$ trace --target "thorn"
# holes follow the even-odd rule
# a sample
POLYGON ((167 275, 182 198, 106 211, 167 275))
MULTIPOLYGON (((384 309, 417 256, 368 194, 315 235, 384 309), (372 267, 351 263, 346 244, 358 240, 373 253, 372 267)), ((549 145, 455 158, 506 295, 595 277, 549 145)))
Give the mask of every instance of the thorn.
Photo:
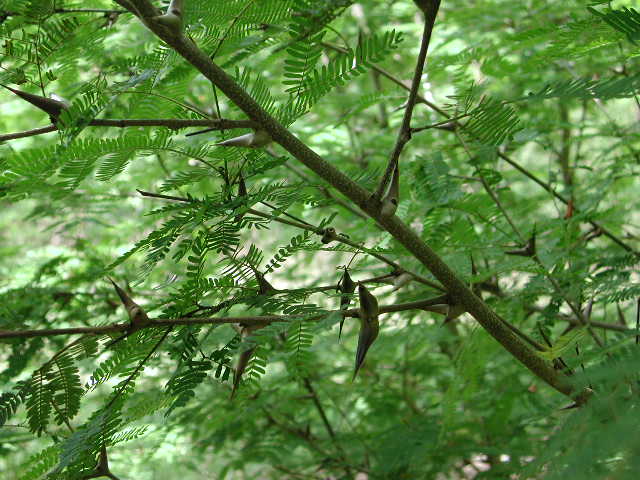
POLYGON ((323 229, 322 234, 321 241, 323 244, 327 244, 331 242, 337 237, 336 232, 336 230, 332 227, 327 228, 323 229))
POLYGON ((509 255, 532 257, 536 254, 536 234, 534 229, 531 236, 526 245, 520 248, 507 251, 505 253, 509 255))
POLYGON ((60 97, 55 96, 59 99, 49 98, 14 89, 3 84, 0 84, 2 86, 21 98, 50 115, 52 122, 55 123, 55 121, 62 111, 69 108, 70 104, 60 97))
POLYGON ((128 294, 121 288, 109 277, 107 277, 114 287, 118 295, 128 314, 131 323, 133 327, 139 327, 148 324, 150 320, 144 310, 130 298, 128 294))
POLYGON ((369 349, 378 336, 379 330, 379 322, 378 318, 379 310, 377 300, 363 284, 359 282, 358 289, 360 304, 360 310, 359 314, 361 327, 360 328, 355 363, 355 368, 352 381, 355 379, 369 349))
MULTIPOLYGON (((351 295, 354 293, 356 285, 351 278, 349 274, 347 269, 345 269, 344 273, 338 285, 337 291, 342 293, 340 300, 340 310, 346 310, 351 302, 351 295)), ((340 322, 339 331, 339 340, 340 340, 343 327, 345 319, 343 316, 340 322)))
POLYGON ((257 131, 215 143, 216 146, 233 147, 258 148, 268 145, 272 140, 268 133, 264 130, 260 129, 257 131))
POLYGON ((394 215, 397 209, 399 201, 399 162, 396 162, 389 190, 387 194, 383 199, 380 214, 383 217, 389 217, 394 215))

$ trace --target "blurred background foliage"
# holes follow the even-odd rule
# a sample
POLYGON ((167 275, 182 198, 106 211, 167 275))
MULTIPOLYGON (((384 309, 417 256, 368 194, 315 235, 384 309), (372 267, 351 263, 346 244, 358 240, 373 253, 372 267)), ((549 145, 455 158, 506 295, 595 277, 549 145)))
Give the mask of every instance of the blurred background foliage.
MULTIPOLYGON (((322 244, 318 235, 246 213, 239 229, 234 219, 245 205, 286 220, 285 213, 315 225, 328 225, 409 270, 433 279, 420 263, 339 194, 276 145, 256 150, 217 148, 212 143, 250 130, 216 132, 185 138, 186 129, 86 127, 89 119, 202 118, 202 113, 243 120, 243 114, 194 69, 112 1, 0 0, 0 83, 38 94, 56 93, 72 102, 70 128, 0 143, 0 331, 104 325, 127 320, 106 275, 114 277, 152 317, 174 318, 230 300, 220 315, 298 314, 299 320, 259 329, 250 341, 257 347, 236 398, 229 400, 233 366, 245 343, 229 325, 176 327, 164 339, 165 329, 148 329, 107 350, 108 337, 51 337, 3 340, 0 355, 0 468, 5 479, 85 478, 106 443, 111 471, 121 479, 272 478, 453 478, 636 478, 639 463, 637 309, 639 129, 638 71, 639 1, 445 0, 440 7, 412 123, 416 130, 401 157, 401 198, 397 213, 452 267, 481 290, 484 299, 501 316, 543 345, 577 384, 596 392, 586 407, 561 410, 571 402, 534 377, 466 314, 445 325, 436 313, 414 310, 382 315, 380 333, 355 381, 351 380, 358 331, 357 319, 347 318, 341 341, 337 338, 339 315, 309 322, 305 314, 339 308, 336 289, 312 290, 337 284, 347 264, 355 281, 392 274, 394 269, 373 256, 342 244, 322 244), (239 297, 258 288, 248 265, 258 268, 281 293, 256 305, 239 297), (594 337, 578 328, 570 304, 596 325, 594 337), (525 246, 534 237, 538 259, 505 253, 525 246), (240 172, 248 189, 247 205, 235 201, 240 172), (191 203, 141 196, 136 190, 193 199, 191 203), (436 128, 453 117, 465 128, 436 128)), ((373 190, 395 144, 419 47, 424 18, 412 1, 186 0, 184 25, 193 40, 306 144, 366 188, 373 190)), ((48 116, 4 89, 0 92, 1 134, 49 125, 48 116)), ((398 289, 381 281, 368 284, 382 306, 437 296, 433 288, 414 281, 398 289)))

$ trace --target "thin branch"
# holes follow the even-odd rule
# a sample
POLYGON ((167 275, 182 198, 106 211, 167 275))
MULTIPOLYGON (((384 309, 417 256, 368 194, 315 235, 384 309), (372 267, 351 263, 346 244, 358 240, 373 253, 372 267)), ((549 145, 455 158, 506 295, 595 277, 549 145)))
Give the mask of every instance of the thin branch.
MULTIPOLYGON (((551 275, 536 253, 534 248, 532 259, 540 268, 557 292, 569 306, 579 320, 584 324, 584 319, 579 309, 573 303, 569 297, 551 275)), ((511 227, 519 239, 520 243, 524 243, 524 237, 507 211, 503 206, 498 196, 493 190, 484 177, 479 171, 481 184, 511 227)), ((504 324, 517 334, 524 340, 539 351, 544 350, 539 344, 505 320, 500 317, 504 324)), ((463 138, 462 138, 456 130, 456 135, 467 154, 471 157, 471 154, 463 138)), ((602 347, 602 343, 596 333, 588 326, 589 332, 599 346, 602 347)))
POLYGON ((127 323, 125 324, 116 324, 100 327, 83 327, 61 328, 54 329, 32 330, 13 331, 7 330, 0 330, 0 339, 17 338, 24 338, 45 337, 61 335, 72 335, 76 334, 89 335, 96 335, 107 334, 126 330, 131 326, 127 323))
MULTIPOLYGON (((625 324, 615 323, 609 323, 589 320, 589 325, 592 327, 605 330, 615 331, 623 333, 634 333, 635 329, 629 327, 625 324)), ((558 314, 558 317, 562 320, 574 325, 578 326, 582 326, 582 323, 574 317, 564 314, 558 314)), ((533 313, 543 313, 543 309, 538 307, 529 307, 526 309, 533 313)))
MULTIPOLYGON (((549 281, 555 290, 563 299, 574 313, 582 326, 586 326, 590 334, 598 346, 602 347, 604 346, 600 338, 592 329, 580 310, 574 303, 569 296, 551 274, 542 262, 534 249, 533 253, 531 256, 532 260, 539 266, 543 274, 549 281)), ((487 182, 482 174, 480 173, 481 182, 484 188, 503 215, 519 239, 520 243, 524 243, 524 237, 517 227, 493 190, 487 182)), ((471 157, 470 152, 463 138, 462 138, 456 130, 456 135, 467 154, 471 157)))
MULTIPOLYGON (((125 10, 96 9, 69 9, 59 8, 50 13, 57 14, 65 14, 88 13, 115 14, 120 14, 129 13, 129 11, 125 10)), ((11 16, 15 16, 22 15, 18 12, 10 11, 2 11, 2 15, 7 17, 11 16)))
POLYGON ((411 137, 411 128, 410 126, 413 110, 417 100, 418 91, 421 82, 424 66, 434 24, 440 2, 438 0, 428 16, 425 10, 425 18, 420 50, 417 60, 409 95, 402 122, 395 145, 385 172, 374 195, 376 202, 381 199, 392 175, 404 147, 411 137))
POLYGON ((115 393, 111 400, 107 404, 104 408, 106 412, 122 394, 125 391, 126 387, 138 373, 143 366, 149 359, 157 350, 172 330, 172 325, 169 329, 168 327, 161 338, 157 341, 153 347, 143 359, 139 363, 134 370, 126 379, 121 385, 119 389, 115 393))
POLYGON ((62 419, 64 424, 66 425, 70 432, 74 433, 74 430, 68 419, 65 415, 63 415, 54 399, 51 399, 51 404, 58 416, 58 418, 62 419))
POLYGON ((292 220, 290 220, 270 214, 265 213, 258 210, 252 209, 251 208, 247 210, 247 213, 263 218, 271 220, 284 224, 315 233, 321 236, 324 232, 324 229, 311 225, 292 220))
POLYGON ((256 0, 250 0, 252 1, 247 1, 243 8, 237 13, 228 26, 225 31, 220 37, 220 39, 216 48, 212 54, 211 59, 213 60, 221 49, 222 45, 228 36, 242 16, 250 7, 254 5, 256 0))
POLYGON ((271 411, 265 407, 262 407, 264 414, 271 424, 279 428, 283 431, 301 439, 308 443, 311 448, 326 458, 331 458, 331 456, 320 447, 316 443, 311 435, 301 429, 292 427, 275 419, 272 413, 275 409, 271 409, 271 411))
MULTIPOLYGON (((185 317, 173 319, 156 319, 151 323, 140 328, 154 328, 171 327, 179 325, 198 325, 209 324, 214 325, 239 323, 249 326, 264 326, 277 321, 292 321, 301 317, 293 315, 267 315, 263 316, 231 317, 185 317)), ((28 338, 78 334, 87 335, 101 335, 124 331, 130 328, 130 322, 99 327, 80 327, 72 328, 14 331, 0 330, 0 339, 11 338, 28 338)), ((434 305, 446 304, 449 300, 447 294, 432 298, 399 304, 392 304, 379 307, 380 313, 392 313, 413 310, 421 310, 434 305)), ((346 318, 359 318, 359 307, 345 310, 326 311, 305 319, 309 321, 318 321, 336 312, 346 318)), ((625 326, 600 322, 589 322, 592 327, 631 333, 633 330, 625 326)), ((521 337, 534 348, 540 351, 544 350, 539 344, 503 319, 501 320, 508 328, 521 337)), ((563 316, 563 320, 573 324, 581 324, 577 320, 563 316)), ((376 279, 363 280, 363 283, 371 282, 376 279)), ((331 286, 327 289, 335 289, 335 286, 331 286)), ((72 345, 81 340, 77 340, 72 345)))
POLYGON ((505 319, 503 317, 499 316, 500 319, 505 326, 536 350, 541 351, 545 351, 544 347, 528 335, 514 325, 510 323, 505 319))
POLYGON ((317 393, 308 377, 303 377, 303 383, 306 389, 309 393, 314 404, 331 439, 338 451, 338 454, 344 462, 345 473, 350 478, 352 474, 349 465, 346 463, 348 459, 344 451, 336 438, 335 432, 327 416, 318 396, 317 393))
POLYGON ((70 13, 94 13, 115 14, 130 13, 126 10, 120 10, 98 9, 66 9, 60 8, 53 11, 53 13, 65 14, 70 13))
MULTIPOLYGON (((301 315, 265 315, 263 316, 229 317, 183 317, 172 319, 157 318, 147 325, 141 326, 140 330, 148 328, 160 328, 181 325, 206 325, 235 324, 239 323, 249 326, 264 326, 273 322, 298 320, 301 315)), ((80 327, 34 330, 11 331, 7 330, 0 330, 0 339, 17 338, 28 338, 78 334, 85 335, 102 335, 129 330, 131 326, 128 322, 96 327, 80 327)), ((433 298, 400 304, 392 304, 379 307, 380 313, 391 313, 409 310, 414 310, 446 302, 446 295, 433 298)), ((336 313, 345 317, 354 318, 359 317, 359 307, 345 310, 329 310, 304 318, 308 321, 318 321, 327 316, 336 313)))
POLYGON ((0 135, 0 142, 21 138, 35 136, 55 131, 58 129, 54 124, 47 126, 20 132, 12 133, 8 134, 0 135))
POLYGON ((637 300, 636 305, 636 322, 635 329, 636 331, 635 342, 637 346, 640 342, 640 296, 637 300))
MULTIPOLYGON (((409 367, 409 351, 410 341, 403 342, 403 360, 401 374, 402 372, 402 398, 411 411, 418 415, 422 415, 424 414, 416 404, 409 392, 409 372, 411 371, 409 367)), ((411 324, 411 320, 408 321, 407 326, 408 328, 411 324)))
POLYGON ((168 170, 160 152, 156 152, 156 158, 162 170, 167 176, 167 177, 171 177, 172 175, 170 171, 168 170))
POLYGON ((334 442, 336 438, 335 433, 318 398, 317 394, 310 381, 307 377, 303 378, 303 383, 306 389, 309 393, 316 408, 329 435, 334 442))
POLYGON ((581 326, 586 326, 589 333, 599 347, 604 348, 604 344, 597 334, 593 330, 588 319, 586 319, 578 307, 569 297, 562 287, 551 274, 542 262, 536 252, 532 257, 532 258, 538 265, 541 268, 542 272, 552 285, 554 289, 564 300, 574 314, 581 326))
MULTIPOLYGON (((286 216, 293 220, 303 224, 305 224, 309 226, 313 226, 312 224, 283 210, 281 213, 286 216)), ((263 200, 259 202, 273 211, 279 210, 278 209, 278 208, 263 200)))
POLYGON ((436 123, 420 127, 411 128, 411 133, 418 133, 430 129, 437 129, 452 130, 450 129, 456 125, 452 123, 465 118, 471 115, 470 113, 466 113, 453 117, 447 119, 436 123))
POLYGON ((485 191, 490 197, 493 201, 511 227, 513 231, 517 236, 521 244, 525 242, 524 237, 520 231, 511 218, 507 211, 502 204, 499 198, 490 186, 484 177, 481 171, 478 171, 480 181, 485 191))
POLYGON ((565 188, 566 188, 569 193, 571 199, 573 196, 572 188, 573 186, 573 171, 570 164, 571 142, 572 138, 570 125, 569 112, 566 103, 562 101, 559 101, 559 107, 561 126, 561 146, 558 157, 559 162, 565 188))
MULTIPOLYGON (((387 110, 386 103, 382 98, 378 103, 379 114, 380 118, 380 124, 381 128, 385 129, 389 127, 389 122, 387 110)), ((371 73, 372 80, 375 90, 382 93, 382 86, 380 80, 380 73, 374 70, 371 73)))
MULTIPOLYGON (((168 96, 153 92, 145 91, 127 90, 117 92, 120 95, 125 94, 129 94, 149 96, 154 96, 162 99, 171 103, 175 104, 200 116, 204 118, 209 119, 213 116, 197 107, 188 103, 189 102, 182 101, 182 102, 168 96)), ((212 118, 218 118, 217 116, 212 118)))
MULTIPOLYGON (((406 84, 392 74, 382 68, 372 64, 372 69, 377 72, 382 76, 404 89, 410 90, 411 86, 406 84)), ((448 117, 447 113, 431 102, 425 97, 417 93, 417 102, 422 103, 443 116, 448 117)), ((336 45, 326 42, 321 42, 322 46, 344 54, 349 54, 348 50, 336 45)))
MULTIPOLYGON (((307 223, 303 223, 298 221, 285 219, 250 208, 251 209, 247 209, 247 213, 263 218, 271 220, 315 233, 321 236, 324 232, 324 229, 312 225, 307 223)), ((136 189, 139 194, 146 197, 164 199, 166 200, 177 201, 185 203, 193 203, 194 200, 184 197, 180 197, 149 192, 136 189)))
POLYGON ((308 480, 311 478, 315 478, 308 474, 304 474, 293 471, 289 469, 282 465, 276 464, 271 464, 270 467, 276 470, 287 474, 293 478, 295 478, 303 480, 308 480))
MULTIPOLYGON (((255 128, 256 122, 249 120, 207 119, 94 119, 87 125, 95 127, 114 127, 118 128, 137 127, 167 127, 173 130, 177 130, 190 127, 200 127, 205 126, 217 130, 221 130, 241 128, 255 128)), ((57 126, 52 124, 48 126, 26 131, 0 135, 0 142, 13 139, 34 136, 58 130, 57 126)))

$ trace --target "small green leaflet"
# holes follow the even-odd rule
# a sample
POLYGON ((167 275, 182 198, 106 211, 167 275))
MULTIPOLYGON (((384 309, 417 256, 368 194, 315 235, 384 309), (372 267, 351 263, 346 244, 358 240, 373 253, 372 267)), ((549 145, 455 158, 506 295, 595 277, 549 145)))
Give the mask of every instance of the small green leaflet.
POLYGON ((559 357, 570 348, 582 339, 587 334, 587 327, 581 327, 572 330, 569 332, 561 336, 553 346, 542 352, 538 352, 539 356, 547 360, 552 360, 559 357))

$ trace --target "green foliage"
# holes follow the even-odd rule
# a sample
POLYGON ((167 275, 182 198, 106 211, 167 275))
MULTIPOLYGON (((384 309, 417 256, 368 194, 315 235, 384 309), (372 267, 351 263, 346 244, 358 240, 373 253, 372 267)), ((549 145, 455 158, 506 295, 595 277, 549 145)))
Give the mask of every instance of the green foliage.
MULTIPOLYGON (((377 478, 508 478, 635 479, 640 451, 636 425, 639 354, 636 325, 639 305, 637 199, 640 157, 638 128, 640 5, 634 0, 574 2, 441 1, 408 133, 399 135, 420 46, 423 18, 414 1, 198 0, 185 2, 185 38, 227 72, 230 81, 327 162, 311 169, 299 162, 301 147, 230 148, 213 145, 253 130, 230 128, 187 137, 201 119, 255 120, 255 108, 222 93, 171 47, 113 1, 0 0, 0 83, 37 95, 60 94, 72 103, 48 133, 29 132, 50 124, 49 116, 5 89, 0 90, 0 133, 27 132, 0 145, 0 470, 20 479, 81 479, 93 476, 103 451, 108 451, 109 467, 116 478, 377 478), (443 296, 435 275, 404 246, 435 252, 502 320, 555 375, 591 396, 580 408, 538 378, 466 312, 452 322, 413 303, 443 296), (346 306, 337 284, 346 268, 354 282, 365 282, 381 305, 380 331, 356 380, 351 380, 359 330, 357 293, 346 306), (394 220, 371 219, 353 184, 339 189, 331 164, 361 188, 374 191, 400 137, 400 201, 394 220), (107 275, 124 288, 155 324, 135 330, 107 275), (239 356, 252 351, 233 400, 229 397, 239 356), (395 229, 401 220, 418 234, 409 241, 395 229), (169 119, 193 123, 177 130, 154 124, 169 119), (119 120, 118 128, 93 125, 101 119, 119 120), (151 125, 131 127, 125 121, 144 119, 151 125), (404 270, 415 276, 401 286, 404 270)), ((446 299, 455 308, 459 293, 454 288, 446 299)))
POLYGON ((183 365, 183 370, 175 375, 167 384, 167 390, 171 395, 176 397, 171 406, 166 413, 167 417, 175 408, 182 407, 195 396, 194 389, 207 378, 207 372, 212 369, 212 362, 208 361, 190 361, 183 365))
POLYGON ((299 61, 299 72, 296 72, 296 78, 300 80, 287 90, 296 96, 297 107, 304 109, 310 108, 322 97, 337 87, 343 85, 350 80, 368 71, 372 65, 381 61, 396 48, 402 40, 402 36, 394 31, 385 33, 382 37, 373 34, 370 38, 360 37, 359 42, 354 52, 350 50, 346 53, 340 53, 325 66, 309 71, 308 65, 313 65, 318 55, 317 48, 308 52, 289 49, 288 52, 299 61))
POLYGON ((640 14, 635 9, 623 7, 621 10, 610 10, 602 13, 595 9, 587 6, 588 11, 601 18, 614 29, 625 34, 630 42, 634 43, 640 36, 640 14))
POLYGON ((469 135, 472 141, 474 140, 484 145, 495 146, 501 145, 506 140, 512 140, 514 134, 518 129, 518 119, 515 110, 498 102, 489 100, 483 101, 469 113, 469 119, 465 125, 465 130, 469 135))
POLYGON ((16 477, 20 480, 34 480, 42 478, 57 465, 59 453, 59 448, 57 445, 53 445, 44 449, 27 460, 22 466, 22 471, 19 477, 16 477))
POLYGON ((311 374, 313 366, 314 358, 310 350, 313 342, 313 334, 309 322, 299 321, 294 321, 289 324, 286 345, 286 350, 290 353, 291 357, 289 364, 291 372, 293 376, 305 378, 311 374))
POLYGON ((22 392, 4 392, 0 397, 0 426, 6 424, 7 420, 13 416, 16 412, 18 408, 24 400, 22 392))

